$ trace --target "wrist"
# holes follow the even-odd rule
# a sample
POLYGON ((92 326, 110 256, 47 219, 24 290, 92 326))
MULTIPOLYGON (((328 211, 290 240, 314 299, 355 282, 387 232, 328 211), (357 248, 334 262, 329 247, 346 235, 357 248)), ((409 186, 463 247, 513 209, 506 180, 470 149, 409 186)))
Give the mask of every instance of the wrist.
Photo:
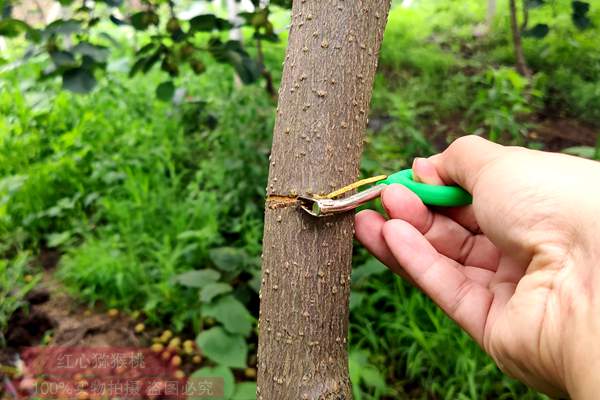
POLYGON ((596 362, 583 362, 573 365, 568 372, 566 385, 570 398, 574 400, 593 400, 598 399, 598 395, 600 378, 600 361, 597 357, 596 362))
POLYGON ((564 383, 567 391, 572 399, 579 400, 598 399, 600 387, 600 348, 598 344, 600 340, 600 302, 594 300, 594 294, 600 290, 600 280, 595 271, 596 260, 600 260, 600 255, 594 254, 597 250, 578 252, 581 256, 577 258, 575 251, 575 264, 581 275, 582 279, 578 292, 579 296, 573 298, 567 313, 568 317, 564 321, 563 351, 564 383))

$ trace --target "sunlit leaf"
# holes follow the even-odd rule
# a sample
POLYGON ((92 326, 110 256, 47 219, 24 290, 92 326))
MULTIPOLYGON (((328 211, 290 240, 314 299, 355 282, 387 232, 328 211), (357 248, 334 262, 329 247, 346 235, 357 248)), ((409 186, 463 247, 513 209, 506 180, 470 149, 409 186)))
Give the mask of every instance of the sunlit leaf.
POLYGON ((224 328, 230 333, 239 334, 246 336, 251 332, 254 319, 243 304, 232 295, 228 295, 218 299, 213 303, 205 305, 203 308, 203 315, 211 317, 223 324, 224 328))
POLYGON ((214 282, 208 284, 201 288, 200 293, 200 298, 201 302, 205 303, 209 303, 216 297, 223 294, 231 292, 233 290, 232 286, 224 282, 214 282))
POLYGON ((8 37, 13 38, 11 37, 16 37, 23 33, 27 32, 31 29, 27 23, 23 21, 16 19, 10 18, 0 20, 0 36, 8 37))
POLYGON ((197 337, 196 342, 202 353, 204 355, 211 360, 221 365, 236 368, 245 368, 248 350, 246 342, 243 336, 228 333, 223 327, 215 327, 208 330, 202 331, 197 337))
POLYGON ((231 400, 256 400, 256 394, 257 386, 256 382, 242 382, 235 385, 235 391, 231 400))
MULTIPOLYGON (((203 367, 190 375, 192 388, 195 379, 202 378, 222 378, 224 383, 223 396, 215 397, 210 397, 205 394, 198 393, 200 397, 194 398, 192 395, 191 400, 199 399, 206 400, 215 400, 230 399, 236 388, 234 376, 230 369, 224 366, 218 366, 214 367, 203 367)), ((247 396, 244 400, 248 400, 247 396)))
POLYGON ((184 286, 197 288, 201 288, 208 284, 216 281, 220 278, 221 274, 217 271, 210 269, 204 269, 198 270, 188 271, 184 273, 178 275, 173 278, 174 282, 184 286))

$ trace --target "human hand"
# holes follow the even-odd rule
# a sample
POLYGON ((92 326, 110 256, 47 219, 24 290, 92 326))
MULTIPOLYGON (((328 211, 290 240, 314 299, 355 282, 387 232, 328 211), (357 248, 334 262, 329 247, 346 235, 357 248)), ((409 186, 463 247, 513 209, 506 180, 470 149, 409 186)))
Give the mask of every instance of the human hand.
POLYGON ((503 147, 476 136, 459 138, 444 152, 429 158, 415 160, 413 170, 416 178, 428 184, 459 184, 473 195, 473 204, 464 208, 430 210, 411 191, 400 185, 391 185, 382 192, 382 202, 390 220, 371 210, 362 211, 356 215, 356 236, 363 245, 395 272, 407 277, 428 295, 490 354, 502 370, 536 389, 554 396, 568 395, 578 399, 596 398, 595 386, 600 376, 600 252, 600 163, 560 154, 547 153, 515 147, 503 147))

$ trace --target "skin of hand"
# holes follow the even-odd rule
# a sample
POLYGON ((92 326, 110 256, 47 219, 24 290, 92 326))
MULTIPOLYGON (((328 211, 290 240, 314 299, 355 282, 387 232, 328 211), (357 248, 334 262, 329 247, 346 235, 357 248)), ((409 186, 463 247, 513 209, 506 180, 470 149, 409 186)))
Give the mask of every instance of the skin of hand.
POLYGON ((459 184, 473 195, 473 204, 465 207, 432 210, 426 207, 414 193, 400 185, 391 185, 382 192, 382 203, 389 219, 372 210, 366 210, 356 214, 356 236, 365 247, 395 272, 409 279, 436 302, 444 311, 475 339, 504 372, 551 396, 570 396, 575 399, 597 399, 596 387, 600 377, 600 163, 562 154, 548 153, 517 147, 505 147, 475 136, 456 139, 444 152, 426 159, 416 159, 413 165, 415 179, 431 184, 459 184))

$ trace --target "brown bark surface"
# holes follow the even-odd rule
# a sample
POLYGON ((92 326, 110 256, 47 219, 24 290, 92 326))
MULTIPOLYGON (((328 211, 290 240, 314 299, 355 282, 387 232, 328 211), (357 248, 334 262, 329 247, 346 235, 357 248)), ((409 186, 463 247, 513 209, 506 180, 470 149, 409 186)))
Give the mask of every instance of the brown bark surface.
POLYGON ((528 67, 523 51, 521 39, 521 32, 518 24, 517 15, 516 4, 516 0, 509 0, 510 15, 511 27, 516 63, 516 68, 519 73, 527 78, 531 78, 531 72, 528 67))
POLYGON ((270 166, 263 246, 263 274, 259 328, 258 398, 265 400, 302 399, 351 399, 351 392, 347 368, 347 338, 353 227, 353 218, 350 214, 324 219, 317 219, 304 214, 296 208, 296 195, 324 194, 354 181, 358 176, 363 137, 379 50, 389 7, 389 0, 296 0, 293 5, 289 41, 279 99, 270 166))

